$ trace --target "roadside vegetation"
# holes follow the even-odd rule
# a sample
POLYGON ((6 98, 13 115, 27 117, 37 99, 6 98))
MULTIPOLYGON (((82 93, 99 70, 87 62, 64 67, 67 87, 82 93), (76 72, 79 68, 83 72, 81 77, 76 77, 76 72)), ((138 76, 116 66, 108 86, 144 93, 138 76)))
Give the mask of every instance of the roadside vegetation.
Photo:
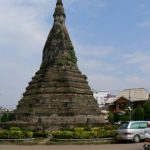
POLYGON ((27 129, 21 129, 17 127, 13 127, 8 130, 0 130, 0 141, 1 145, 2 143, 10 141, 10 142, 14 141, 17 142, 17 144, 26 144, 24 143, 31 144, 40 144, 44 142, 41 142, 46 140, 46 143, 43 144, 51 144, 68 143, 68 144, 73 142, 75 144, 80 144, 89 143, 94 144, 96 140, 97 145, 99 143, 103 143, 104 141, 97 140, 102 138, 105 139, 115 139, 115 138, 117 134, 116 129, 117 131, 118 126, 114 125, 106 125, 103 127, 85 128, 78 128, 61 130, 51 131, 46 131, 48 132, 42 131, 35 131, 27 129), (24 142, 24 139, 30 139, 30 142, 24 142), (13 138, 14 139, 16 140, 13 141, 13 138))
POLYGON ((131 120, 135 121, 142 120, 140 121, 145 120, 147 121, 150 120, 150 114, 149 116, 150 112, 150 103, 149 101, 145 103, 142 107, 140 106, 139 106, 134 109, 130 111, 127 109, 126 110, 124 113, 120 113, 114 112, 115 113, 110 113, 108 118, 109 122, 113 124, 114 123, 122 121, 127 121, 131 120))
POLYGON ((32 138, 33 134, 33 132, 24 130, 19 129, 21 128, 15 127, 10 128, 9 130, 5 130, 1 129, 0 132, 0 139, 19 139, 32 138))
POLYGON ((117 134, 116 129, 119 127, 111 125, 110 125, 106 125, 103 127, 87 128, 88 129, 84 128, 76 128, 69 130, 71 129, 65 130, 61 130, 49 132, 50 135, 55 139, 86 139, 103 138, 115 138, 117 134))

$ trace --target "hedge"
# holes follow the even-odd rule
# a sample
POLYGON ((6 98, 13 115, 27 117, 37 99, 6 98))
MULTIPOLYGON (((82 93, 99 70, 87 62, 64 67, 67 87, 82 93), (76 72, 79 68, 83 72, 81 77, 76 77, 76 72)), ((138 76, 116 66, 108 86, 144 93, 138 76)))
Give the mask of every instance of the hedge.
POLYGON ((25 131, 13 129, 9 129, 11 130, 0 130, 0 139, 16 139, 31 138, 33 134, 33 133, 29 131, 25 131))
POLYGON ((46 132, 42 132, 38 131, 40 132, 33 132, 33 137, 44 137, 44 138, 48 137, 48 133, 46 132))
POLYGON ((53 131, 48 134, 50 134, 54 137, 52 138, 59 139, 85 139, 100 138, 106 138, 110 137, 111 138, 115 138, 117 134, 116 130, 107 130, 103 128, 92 128, 88 131, 87 131, 83 128, 76 128, 72 131, 63 131, 59 130, 57 131, 53 131))

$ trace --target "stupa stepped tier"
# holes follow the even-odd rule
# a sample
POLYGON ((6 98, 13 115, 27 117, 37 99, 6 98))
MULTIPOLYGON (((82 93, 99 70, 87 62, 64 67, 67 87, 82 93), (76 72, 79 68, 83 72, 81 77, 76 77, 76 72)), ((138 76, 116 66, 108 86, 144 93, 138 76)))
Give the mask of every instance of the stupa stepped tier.
POLYGON ((32 79, 23 95, 23 98, 19 102, 16 110, 16 114, 17 120, 20 120, 28 122, 33 122, 37 123, 39 122, 43 125, 47 125, 47 127, 50 125, 73 125, 91 123, 99 123, 103 120, 100 115, 100 111, 97 104, 97 101, 94 99, 93 94, 88 84, 87 77, 80 72, 77 65, 77 58, 65 24, 66 15, 65 14, 63 5, 62 0, 57 0, 57 2, 54 14, 54 23, 52 28, 49 34, 44 48, 43 53, 42 63, 39 70, 32 79))

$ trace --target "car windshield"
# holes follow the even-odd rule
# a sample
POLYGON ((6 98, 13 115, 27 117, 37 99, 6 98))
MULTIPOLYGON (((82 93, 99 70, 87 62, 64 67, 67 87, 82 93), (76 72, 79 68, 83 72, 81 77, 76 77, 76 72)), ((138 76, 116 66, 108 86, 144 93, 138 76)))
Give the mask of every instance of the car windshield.
POLYGON ((127 129, 129 122, 124 122, 126 123, 121 124, 120 129, 127 129))

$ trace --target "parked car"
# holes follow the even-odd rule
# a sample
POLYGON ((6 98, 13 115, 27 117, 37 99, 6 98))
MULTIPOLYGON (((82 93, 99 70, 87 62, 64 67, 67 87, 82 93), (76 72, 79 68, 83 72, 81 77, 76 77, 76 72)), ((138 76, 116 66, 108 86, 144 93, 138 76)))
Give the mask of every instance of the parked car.
POLYGON ((117 131, 118 132, 117 139, 120 140, 128 140, 133 141, 137 143, 140 142, 140 141, 145 139, 145 128, 147 128, 147 125, 148 121, 128 121, 130 122, 126 122, 122 123, 120 127, 117 131))

